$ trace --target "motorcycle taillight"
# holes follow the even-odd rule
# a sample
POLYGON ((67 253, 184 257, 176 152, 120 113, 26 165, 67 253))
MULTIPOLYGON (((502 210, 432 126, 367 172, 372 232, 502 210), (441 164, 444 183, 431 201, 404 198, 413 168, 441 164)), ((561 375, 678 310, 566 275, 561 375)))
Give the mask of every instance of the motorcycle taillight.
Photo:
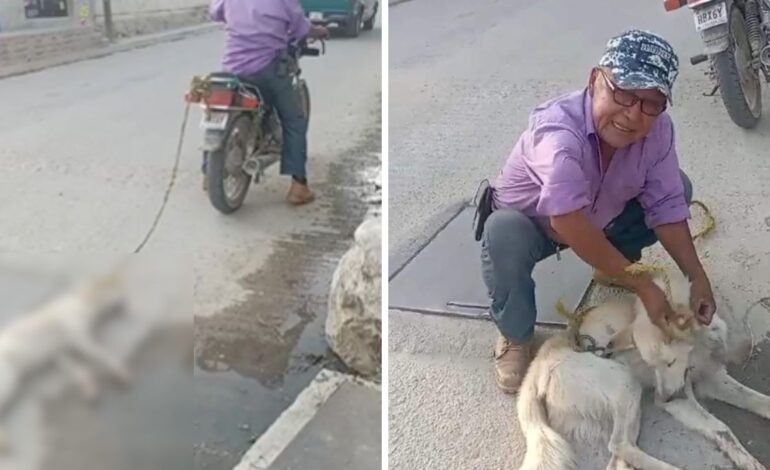
POLYGON ((207 106, 219 106, 226 107, 231 106, 234 100, 235 95, 235 91, 231 89, 223 88, 212 88, 204 99, 207 106))
POLYGON ((255 96, 250 94, 240 93, 238 97, 239 101, 239 105, 244 108, 257 108, 259 105, 259 99, 255 96))
POLYGON ((664 0, 664 7, 666 11, 672 11, 677 9, 680 8, 685 5, 685 0, 664 0))

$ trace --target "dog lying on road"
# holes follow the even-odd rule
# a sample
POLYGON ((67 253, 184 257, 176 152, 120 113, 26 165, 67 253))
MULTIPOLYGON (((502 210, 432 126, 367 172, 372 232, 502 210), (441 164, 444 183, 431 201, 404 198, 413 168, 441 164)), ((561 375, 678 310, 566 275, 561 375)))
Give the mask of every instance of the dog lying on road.
MULTIPOLYGON (((125 366, 108 351, 95 342, 93 330, 97 322, 122 308, 122 293, 115 277, 105 276, 78 286, 73 290, 30 313, 14 320, 0 331, 0 415, 5 415, 25 380, 51 365, 59 367, 75 381, 86 398, 95 399, 98 392, 96 382, 85 362, 99 366, 120 382, 127 385, 131 378, 125 366)), ((4 435, 0 432, 0 449, 7 450, 8 445, 4 435)))
MULTIPOLYGON (((727 325, 717 314, 709 326, 698 325, 689 306, 689 284, 683 275, 671 273, 670 278, 672 308, 678 315, 686 317, 685 329, 673 340, 651 322, 639 299, 634 303, 608 302, 587 313, 578 333, 588 336, 612 353, 610 358, 600 357, 592 353, 574 351, 568 332, 558 334, 546 341, 536 355, 522 385, 518 400, 518 417, 526 439, 527 449, 521 470, 552 470, 577 469, 576 457, 565 437, 575 440, 596 440, 609 434, 610 461, 607 470, 631 469, 673 470, 677 468, 642 451, 637 444, 640 430, 642 390, 655 389, 655 402, 685 426, 709 439, 742 470, 765 470, 764 466, 747 451, 728 427, 701 406, 695 397, 714 398, 770 419, 770 398, 741 384, 729 376, 726 369, 727 325)), ((663 289, 661 278, 656 283, 663 289)))

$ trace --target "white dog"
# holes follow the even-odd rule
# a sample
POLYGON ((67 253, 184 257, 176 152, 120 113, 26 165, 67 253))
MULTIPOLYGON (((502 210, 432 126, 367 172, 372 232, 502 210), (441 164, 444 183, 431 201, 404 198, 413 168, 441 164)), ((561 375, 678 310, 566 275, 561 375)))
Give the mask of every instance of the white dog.
MULTIPOLYGON (((121 289, 115 277, 101 277, 95 280, 79 285, 73 290, 30 313, 14 320, 0 332, 0 415, 5 415, 25 380, 49 366, 58 366, 74 380, 87 398, 92 399, 97 396, 97 386, 91 371, 85 365, 86 361, 100 367, 125 385, 131 378, 125 366, 108 351, 96 343, 93 330, 98 321, 119 310, 123 299, 121 289)), ((4 436, 0 433, 0 447, 7 448, 4 436)))
MULTIPOLYGON (((577 469, 575 454, 565 437, 575 440, 596 440, 609 434, 609 450, 612 456, 607 469, 673 469, 677 468, 645 453, 637 445, 641 416, 641 396, 643 388, 655 389, 655 402, 691 430, 701 433, 718 446, 740 469, 765 470, 764 466, 748 453, 728 427, 704 409, 696 400, 696 395, 720 400, 770 419, 770 398, 740 384, 728 375, 725 366, 727 331, 726 323, 716 315, 709 327, 698 325, 689 306, 689 283, 679 274, 670 276, 672 309, 685 319, 685 329, 674 331, 676 338, 672 339, 652 323, 639 299, 634 305, 615 302, 604 304, 587 313, 579 332, 613 353, 611 358, 603 358, 589 352, 575 352, 568 333, 558 334, 546 341, 533 361, 522 385, 518 402, 519 419, 526 438, 527 452, 521 468, 525 470, 577 469)), ((655 279, 659 286, 665 286, 661 279, 655 279)))

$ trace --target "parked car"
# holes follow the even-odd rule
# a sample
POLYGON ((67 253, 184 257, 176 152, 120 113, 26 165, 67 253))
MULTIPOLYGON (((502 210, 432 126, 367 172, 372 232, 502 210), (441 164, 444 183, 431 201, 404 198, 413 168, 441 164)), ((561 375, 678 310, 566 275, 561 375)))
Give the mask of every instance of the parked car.
POLYGON ((349 37, 357 37, 362 30, 373 30, 379 6, 378 0, 300 0, 302 6, 311 22, 315 24, 336 25, 349 37))

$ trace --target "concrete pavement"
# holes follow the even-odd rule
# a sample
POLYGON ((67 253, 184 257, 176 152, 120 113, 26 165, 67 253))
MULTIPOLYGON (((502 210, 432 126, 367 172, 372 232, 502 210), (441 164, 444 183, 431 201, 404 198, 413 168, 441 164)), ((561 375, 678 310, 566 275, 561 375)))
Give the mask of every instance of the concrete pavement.
MULTIPOLYGON (((187 412, 192 422, 184 423, 195 443, 195 468, 229 469, 330 360, 322 333, 328 285, 337 260, 348 247, 354 231, 370 207, 365 198, 371 189, 367 177, 380 162, 380 127, 381 51, 380 29, 353 40, 335 39, 328 43, 325 57, 304 59, 302 66, 312 94, 313 115, 309 135, 309 179, 319 201, 307 207, 292 208, 283 201, 289 182, 272 167, 265 182, 252 187, 241 210, 227 217, 214 210, 200 187, 200 111, 192 110, 178 173, 162 218, 144 250, 145 256, 168 256, 190 266, 191 311, 195 319, 195 354, 194 409, 187 412)), ((0 225, 7 228, 0 235, 0 251, 24 255, 38 253, 132 253, 151 227, 170 179, 184 105, 183 97, 192 76, 218 70, 224 36, 215 32, 0 80, 0 95, 5 111, 0 118, 0 136, 4 169, 0 177, 0 225)))
MULTIPOLYGON (((770 164, 766 150, 770 135, 770 119, 766 116, 756 130, 743 131, 730 122, 719 97, 702 97, 710 87, 702 68, 690 67, 688 58, 702 51, 689 10, 666 13, 658 2, 620 4, 606 0, 582 2, 475 2, 419 0, 395 7, 390 14, 389 199, 391 273, 403 266, 457 210, 457 204, 471 199, 481 178, 494 178, 518 137, 533 106, 560 93, 583 87, 608 38, 630 27, 655 30, 669 39, 678 51, 682 65, 671 111, 676 127, 680 163, 695 185, 695 196, 710 206, 717 218, 717 231, 697 246, 720 300, 720 310, 736 334, 734 348, 746 350, 748 338, 742 325, 745 319, 757 344, 753 360, 732 370, 743 382, 769 394, 770 347, 765 339, 770 329, 770 313, 755 303, 770 294, 770 246, 767 242, 770 211, 770 164)), ((393 469, 492 469, 517 468, 524 447, 515 417, 514 400, 496 391, 491 374, 491 351, 496 331, 490 323, 437 317, 391 310, 389 317, 389 462, 393 469)), ((651 453, 686 468, 732 468, 713 447, 647 404, 640 444, 651 453)), ((728 407, 713 407, 760 460, 770 465, 767 445, 760 437, 770 431, 769 423, 728 407)), ((581 447, 582 468, 604 468, 607 458, 604 445, 585 445, 581 447)), ((589 298, 589 303, 610 293, 599 290, 589 298)), ((647 256, 654 260, 661 254, 653 249, 647 256)), ((428 278, 425 288, 442 281, 428 278)), ((765 104, 770 97, 765 88, 765 104)))
POLYGON ((381 467, 381 410, 380 401, 381 387, 374 383, 358 379, 351 375, 323 369, 271 427, 246 453, 241 461, 233 470, 288 470, 302 468, 334 469, 345 470, 376 469, 381 467))

